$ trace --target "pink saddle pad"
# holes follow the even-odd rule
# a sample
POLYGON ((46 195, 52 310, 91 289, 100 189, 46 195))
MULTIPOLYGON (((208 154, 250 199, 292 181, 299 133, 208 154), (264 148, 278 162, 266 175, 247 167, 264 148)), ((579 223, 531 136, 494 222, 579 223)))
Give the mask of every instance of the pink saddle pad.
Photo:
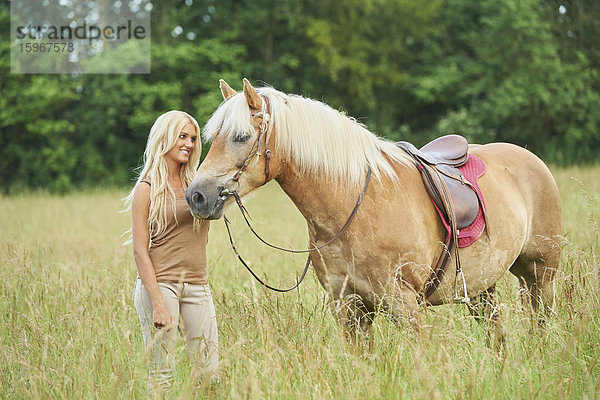
POLYGON ((470 153, 470 155, 467 163, 459 168, 459 169, 464 176, 474 187, 480 201, 480 205, 477 217, 473 223, 466 228, 460 230, 458 234, 458 247, 461 248, 469 246, 479 238, 485 229, 485 217, 484 219, 485 203, 484 198, 478 183, 478 178, 482 176, 486 171, 486 165, 482 159, 470 153))
MULTIPOLYGON (((485 206, 484 198, 478 184, 478 178, 482 176, 486 171, 486 165, 482 159, 470 153, 467 163, 458 168, 461 172, 466 180, 471 183, 475 190, 480 201, 478 213, 473 223, 464 229, 459 230, 458 235, 458 248, 467 247, 476 241, 481 235, 485 229, 486 224, 484 216, 485 206)), ((451 228, 440 209, 433 203, 447 231, 448 236, 451 232, 451 228)))

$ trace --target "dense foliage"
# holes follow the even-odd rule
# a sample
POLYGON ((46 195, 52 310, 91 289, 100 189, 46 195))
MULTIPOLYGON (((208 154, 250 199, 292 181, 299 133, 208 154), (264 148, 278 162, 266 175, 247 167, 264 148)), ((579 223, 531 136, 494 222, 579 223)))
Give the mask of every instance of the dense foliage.
POLYGON ((74 187, 105 185, 128 185, 139 162, 149 128, 159 114, 175 107, 193 113, 202 124, 221 101, 217 80, 222 77, 238 89, 244 76, 259 85, 263 82, 282 90, 320 99, 355 116, 380 136, 423 144, 430 138, 457 131, 476 142, 507 141, 526 146, 551 163, 565 164, 595 162, 600 148, 600 91, 599 65, 600 3, 588 0, 502 0, 475 2, 468 0, 433 0, 425 2, 410 0, 253 0, 196 0, 176 1, 156 0, 152 12, 152 73, 148 75, 10 75, 9 22, 9 3, 0 1, 0 28, 4 39, 0 43, 0 191, 42 187, 61 192, 74 187))

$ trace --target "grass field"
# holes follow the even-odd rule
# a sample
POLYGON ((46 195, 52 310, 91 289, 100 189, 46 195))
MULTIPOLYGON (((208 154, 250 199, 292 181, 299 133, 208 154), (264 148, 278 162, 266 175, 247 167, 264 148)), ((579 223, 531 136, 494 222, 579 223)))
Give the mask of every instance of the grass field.
MULTIPOLYGON (((423 315, 426 326, 420 338, 380 317, 374 325, 374 349, 368 354, 355 353, 348 347, 312 271, 299 290, 283 295, 262 290, 234 258, 221 220, 213 223, 210 231, 209 271, 218 318, 222 368, 219 386, 193 388, 183 346, 177 372, 178 385, 172 398, 266 399, 600 399, 600 167, 554 170, 562 195, 565 242, 561 267, 556 281, 557 313, 542 331, 532 328, 519 304, 516 279, 508 275, 498 288, 507 334, 506 350, 499 354, 486 345, 485 332, 460 305, 429 308, 423 315)), ((132 296, 136 271, 130 246, 124 246, 121 234, 129 228, 129 215, 119 213, 125 191, 113 190, 81 193, 60 197, 39 193, 0 198, 0 398, 31 399, 122 399, 145 398, 147 372, 141 336, 132 296)), ((299 248, 306 246, 306 229, 302 218, 276 185, 271 183, 246 201, 257 230, 276 243, 299 248)), ((280 253, 262 246, 248 234, 237 210, 227 212, 232 220, 239 250, 271 284, 289 286, 303 267, 304 258, 280 253)))

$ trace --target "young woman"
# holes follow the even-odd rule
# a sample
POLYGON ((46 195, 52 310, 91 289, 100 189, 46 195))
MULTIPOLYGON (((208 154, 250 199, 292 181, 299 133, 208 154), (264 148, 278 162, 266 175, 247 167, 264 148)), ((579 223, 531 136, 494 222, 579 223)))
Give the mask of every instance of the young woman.
POLYGON ((135 186, 126 200, 126 204, 132 212, 132 236, 134 257, 138 272, 134 293, 134 300, 149 358, 150 383, 152 387, 166 389, 172 385, 176 360, 174 354, 178 327, 182 333, 196 374, 201 378, 216 379, 218 363, 218 341, 216 317, 206 270, 206 246, 210 221, 194 221, 184 197, 185 190, 192 179, 201 155, 200 129, 195 119, 183 111, 169 111, 158 118, 150 130, 144 155, 144 164, 135 186))

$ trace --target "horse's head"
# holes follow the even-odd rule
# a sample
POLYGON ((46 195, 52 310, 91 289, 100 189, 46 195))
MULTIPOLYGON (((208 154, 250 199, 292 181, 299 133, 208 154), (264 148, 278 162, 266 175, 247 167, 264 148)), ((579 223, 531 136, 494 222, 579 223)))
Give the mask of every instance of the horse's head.
POLYGON ((220 82, 221 91, 225 100, 209 120, 203 130, 204 137, 212 140, 210 150, 198 170, 196 176, 186 191, 186 199, 194 216, 204 219, 217 219, 222 216, 225 204, 233 200, 232 192, 237 192, 238 196, 243 196, 273 178, 273 165, 269 161, 273 141, 268 100, 257 92, 245 78, 243 93, 238 93, 222 80, 220 82))

